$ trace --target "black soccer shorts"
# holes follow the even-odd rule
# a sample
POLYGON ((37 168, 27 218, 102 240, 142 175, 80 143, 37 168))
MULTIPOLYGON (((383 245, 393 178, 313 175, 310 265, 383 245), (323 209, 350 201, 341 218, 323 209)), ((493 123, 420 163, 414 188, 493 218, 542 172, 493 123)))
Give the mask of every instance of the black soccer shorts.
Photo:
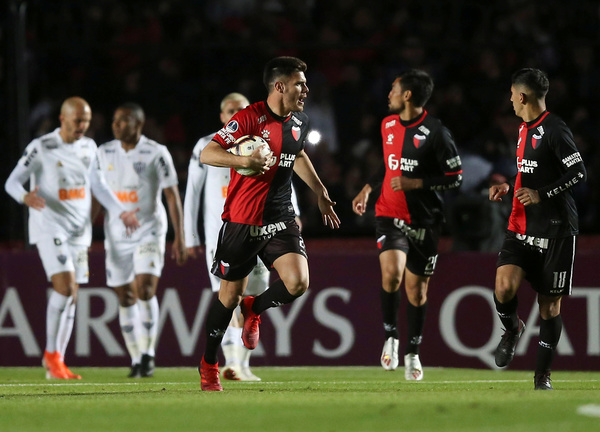
POLYGON ((559 296, 570 295, 572 291, 572 282, 574 258, 575 254, 576 236, 546 239, 537 238, 517 234, 511 231, 507 231, 504 242, 497 261, 497 267, 510 264, 520 267, 525 271, 525 277, 530 283, 533 289, 540 294, 548 296, 559 296))
POLYGON ((405 224, 403 220, 387 217, 376 217, 376 229, 377 245, 380 253, 389 250, 399 250, 407 254, 407 262, 406 266, 412 273, 422 276, 430 276, 434 273, 438 255, 438 245, 440 233, 440 228, 431 226, 425 227, 415 227, 405 224))
POLYGON ((308 258, 304 242, 295 219, 291 219, 262 226, 255 226, 224 221, 220 231, 211 273, 224 280, 233 281, 242 279, 248 275, 257 263, 257 256, 261 259, 267 268, 271 270, 274 260, 288 253, 296 253, 308 258))

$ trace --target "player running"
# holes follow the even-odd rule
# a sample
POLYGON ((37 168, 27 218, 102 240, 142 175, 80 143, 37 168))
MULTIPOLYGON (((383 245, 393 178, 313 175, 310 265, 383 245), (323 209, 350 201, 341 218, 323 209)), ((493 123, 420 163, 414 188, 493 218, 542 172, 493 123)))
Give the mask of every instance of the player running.
POLYGON ((260 315, 266 309, 291 303, 305 292, 309 283, 308 263, 304 243, 298 226, 294 219, 294 210, 291 201, 291 180, 293 171, 316 193, 324 224, 338 229, 340 221, 333 209, 335 203, 331 201, 304 149, 304 142, 308 132, 308 117, 302 113, 308 92, 305 75, 306 63, 294 57, 277 57, 265 65, 263 81, 268 90, 267 100, 253 104, 236 114, 214 137, 201 153, 201 163, 221 167, 250 168, 260 173, 252 177, 243 176, 232 170, 222 218, 223 222, 219 236, 212 273, 222 279, 218 297, 212 305, 206 320, 207 342, 200 369, 202 391, 222 391, 217 360, 217 351, 235 308, 239 305, 247 283, 247 277, 257 263, 257 256, 270 268, 277 270, 280 278, 261 295, 244 297, 241 305, 244 321, 242 339, 247 349, 254 349, 258 343, 260 315), (249 157, 237 156, 226 151, 243 135, 257 135, 267 140, 273 154, 261 156, 259 150, 249 157))

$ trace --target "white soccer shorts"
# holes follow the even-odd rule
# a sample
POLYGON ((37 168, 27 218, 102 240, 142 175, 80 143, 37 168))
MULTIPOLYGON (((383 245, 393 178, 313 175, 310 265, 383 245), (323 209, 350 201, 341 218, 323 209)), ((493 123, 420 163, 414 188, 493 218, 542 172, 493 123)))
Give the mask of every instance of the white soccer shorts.
POLYGON ((88 246, 70 244, 65 236, 54 237, 50 236, 43 236, 36 244, 48 281, 51 281, 51 277, 56 274, 67 272, 71 272, 75 274, 75 281, 79 284, 84 284, 89 282, 88 246))
POLYGON ((106 267, 107 285, 110 287, 118 287, 131 283, 137 274, 151 274, 159 277, 161 276, 164 263, 165 247, 165 238, 159 239, 152 235, 142 237, 138 242, 122 242, 110 244, 109 242, 105 242, 106 254, 106 267))

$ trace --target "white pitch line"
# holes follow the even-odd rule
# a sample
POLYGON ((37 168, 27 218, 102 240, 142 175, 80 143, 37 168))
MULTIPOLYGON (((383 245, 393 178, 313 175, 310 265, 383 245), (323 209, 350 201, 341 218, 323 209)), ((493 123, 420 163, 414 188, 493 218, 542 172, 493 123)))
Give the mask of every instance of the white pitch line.
POLYGON ((590 404, 586 405, 578 406, 577 411, 578 414, 590 417, 599 417, 600 419, 600 405, 596 404, 590 404))
MULTIPOLYGON (((322 385, 338 385, 361 384, 371 384, 400 383, 409 385, 430 384, 482 384, 505 383, 526 383, 530 380, 466 380, 444 381, 431 381, 411 382, 403 381, 270 381, 252 382, 248 381, 242 382, 235 382, 235 385, 280 385, 299 384, 322 385)), ((0 384, 0 388, 5 387, 25 387, 46 386, 55 387, 78 386, 132 386, 151 385, 155 386, 168 385, 190 385, 199 384, 199 380, 190 382, 149 382, 139 383, 135 382, 127 383, 87 383, 83 382, 69 383, 24 383, 0 384)), ((553 382, 571 383, 588 382, 600 382, 600 380, 595 380, 553 380, 553 382)))

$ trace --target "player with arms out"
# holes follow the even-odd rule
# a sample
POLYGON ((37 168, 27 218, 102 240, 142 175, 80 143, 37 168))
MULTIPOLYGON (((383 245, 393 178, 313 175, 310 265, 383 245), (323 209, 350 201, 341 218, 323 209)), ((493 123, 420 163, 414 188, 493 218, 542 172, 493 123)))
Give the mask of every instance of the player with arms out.
MULTIPOLYGON (((112 128, 115 139, 100 146, 98 150, 99 165, 111 189, 127 209, 139 208, 140 229, 132 234, 126 233, 118 223, 117 216, 109 209, 104 221, 107 285, 114 288, 119 298, 119 321, 123 337, 132 361, 129 378, 153 377, 155 365, 155 350, 159 318, 159 308, 156 291, 163 267, 168 224, 167 215, 161 199, 164 192, 174 233, 171 256, 180 266, 186 262, 187 254, 184 243, 182 206, 179 194, 177 176, 171 155, 166 147, 141 134, 146 117, 143 109, 135 103, 124 103, 114 111, 112 128)), ((99 205, 94 205, 94 217, 100 211, 99 205)))
POLYGON ((59 117, 61 126, 52 132, 32 141, 6 181, 5 189, 16 201, 29 207, 29 242, 36 245, 48 280, 52 282, 53 290, 48 299, 46 322, 46 346, 43 361, 48 379, 80 379, 80 376, 71 372, 64 362, 65 351, 70 338, 74 322, 78 285, 89 282, 88 251, 92 239, 91 211, 92 193, 101 203, 112 211, 121 229, 130 233, 140 226, 136 216, 137 209, 127 210, 110 191, 98 166, 95 141, 84 136, 90 124, 92 113, 88 103, 80 97, 70 97, 63 102, 59 117), (31 189, 28 193, 23 186, 29 180, 31 189))
POLYGON ((501 201, 502 197, 514 190, 513 205, 504 242, 498 258, 494 297, 498 315, 505 328, 505 332, 495 352, 495 361, 498 367, 507 367, 514 356, 517 343, 526 328, 517 313, 518 300, 517 291, 523 279, 527 279, 537 293, 540 317, 539 342, 534 380, 534 390, 553 390, 550 379, 552 359, 562 331, 562 321, 560 313, 562 296, 571 295, 576 236, 578 232, 578 216, 573 194, 573 187, 586 180, 586 170, 570 130, 559 117, 547 111, 545 99, 549 88, 549 80, 544 72, 538 69, 526 68, 518 71, 512 76, 511 99, 515 113, 524 121, 520 126, 516 152, 517 174, 513 184, 505 183, 489 188, 489 200, 501 201))
POLYGON ((384 159, 382 167, 363 188, 352 202, 354 213, 364 215, 371 192, 381 185, 381 192, 375 206, 377 244, 382 277, 382 288, 380 292, 385 339, 380 363, 385 370, 395 370, 399 364, 399 339, 397 327, 397 318, 400 301, 400 287, 403 277, 408 302, 406 310, 407 326, 407 343, 404 356, 405 376, 406 380, 422 380, 423 372, 419 356, 427 306, 428 284, 436 266, 438 242, 443 219, 443 205, 440 192, 458 188, 462 182, 461 162, 451 133, 439 120, 433 117, 423 108, 433 92, 433 81, 427 73, 417 70, 409 70, 398 76, 394 81, 388 97, 388 104, 391 115, 385 118, 381 125, 384 159))
POLYGON ((218 349, 235 309, 240 303, 244 320, 242 339, 247 349, 254 349, 258 343, 260 314, 267 309, 291 303, 308 289, 309 281, 307 255, 291 202, 291 180, 294 172, 316 193, 324 224, 332 228, 338 228, 340 223, 327 192, 304 150, 304 142, 308 132, 308 117, 302 112, 308 91, 305 75, 306 65, 302 60, 292 57, 278 57, 268 62, 264 70, 263 81, 268 90, 267 100, 256 103, 239 112, 214 136, 201 153, 201 163, 215 166, 235 168, 249 168, 259 173, 254 176, 243 176, 232 169, 212 272, 222 280, 218 296, 209 311, 206 322, 206 348, 200 364, 201 388, 206 391, 222 391, 217 360, 218 349), (248 296, 242 299, 249 274, 257 263, 258 256, 268 268, 274 267, 280 278, 259 296, 248 296), (237 156, 227 151, 241 136, 253 135, 265 138, 273 154, 261 154, 259 148, 250 156, 237 156))

